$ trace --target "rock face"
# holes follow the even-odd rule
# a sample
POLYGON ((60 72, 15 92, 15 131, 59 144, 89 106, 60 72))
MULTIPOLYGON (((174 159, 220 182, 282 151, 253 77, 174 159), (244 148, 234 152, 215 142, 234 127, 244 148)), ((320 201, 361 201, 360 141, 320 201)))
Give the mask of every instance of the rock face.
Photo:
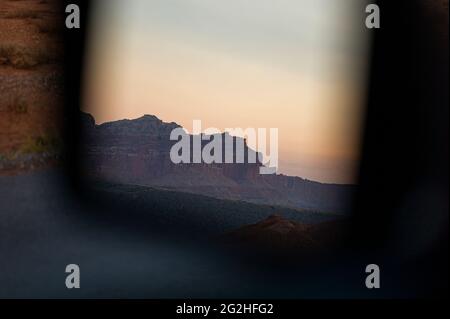
MULTIPOLYGON (((343 212, 348 198, 352 190, 352 186, 323 184, 299 178, 280 175, 259 175, 260 163, 249 163, 248 156, 252 151, 244 142, 246 155, 243 163, 221 164, 173 164, 170 158, 170 151, 175 141, 169 140, 172 130, 181 127, 175 123, 165 123, 154 116, 147 115, 134 120, 123 120, 97 125, 91 115, 83 113, 82 119, 84 170, 88 175, 97 179, 121 183, 142 185, 193 193, 225 199, 240 200, 256 203, 332 212, 343 212)), ((233 137, 235 149, 239 138, 233 137)))

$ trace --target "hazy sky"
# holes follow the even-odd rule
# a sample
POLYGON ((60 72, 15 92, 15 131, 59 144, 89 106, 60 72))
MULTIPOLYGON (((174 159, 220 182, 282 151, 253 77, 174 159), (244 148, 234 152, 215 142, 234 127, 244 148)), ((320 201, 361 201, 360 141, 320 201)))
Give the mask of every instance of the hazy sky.
POLYGON ((364 37, 364 1, 358 0, 166 0, 99 0, 95 20, 95 31, 91 34, 90 53, 84 110, 94 115, 98 123, 126 118, 136 118, 146 114, 152 114, 167 122, 176 122, 191 131, 193 120, 202 120, 203 126, 221 129, 238 127, 279 128, 279 172, 321 181, 344 183, 353 181, 353 170, 358 157, 359 138, 365 82, 366 41, 364 37))

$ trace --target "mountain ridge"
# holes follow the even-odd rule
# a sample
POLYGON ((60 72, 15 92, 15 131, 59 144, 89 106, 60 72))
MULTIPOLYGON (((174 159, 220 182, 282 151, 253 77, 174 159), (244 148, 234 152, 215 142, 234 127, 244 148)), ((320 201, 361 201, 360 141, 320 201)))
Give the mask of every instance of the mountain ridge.
MULTIPOLYGON (((287 207, 343 213, 347 211, 348 199, 354 189, 354 185, 328 184, 312 181, 298 177, 282 175, 259 175, 260 163, 248 163, 247 159, 249 152, 255 152, 244 143, 246 156, 244 163, 223 164, 173 164, 170 159, 170 150, 175 141, 170 141, 171 130, 182 127, 174 122, 166 123, 153 115, 145 115, 136 119, 127 119, 104 123, 97 125, 93 116, 87 113, 81 113, 83 156, 83 169, 89 176, 97 179, 123 183, 157 187, 210 196, 223 199, 240 200, 261 204, 278 205, 287 207)), ((233 137, 235 142, 241 138, 233 137)))

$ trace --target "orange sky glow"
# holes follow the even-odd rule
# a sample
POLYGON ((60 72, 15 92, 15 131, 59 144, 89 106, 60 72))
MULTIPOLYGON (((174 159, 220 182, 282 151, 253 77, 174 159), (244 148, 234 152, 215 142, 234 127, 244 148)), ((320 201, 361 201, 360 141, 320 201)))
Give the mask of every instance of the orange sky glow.
POLYGON ((228 1, 189 0, 155 1, 135 0, 131 1, 99 1, 94 31, 91 36, 83 110, 94 115, 98 123, 151 114, 166 122, 175 122, 191 131, 193 120, 201 120, 204 128, 213 127, 223 130, 227 128, 279 128, 279 173, 326 182, 355 183, 355 169, 357 164, 365 93, 366 39, 358 10, 363 7, 360 0, 345 0, 337 5, 334 0, 228 1))

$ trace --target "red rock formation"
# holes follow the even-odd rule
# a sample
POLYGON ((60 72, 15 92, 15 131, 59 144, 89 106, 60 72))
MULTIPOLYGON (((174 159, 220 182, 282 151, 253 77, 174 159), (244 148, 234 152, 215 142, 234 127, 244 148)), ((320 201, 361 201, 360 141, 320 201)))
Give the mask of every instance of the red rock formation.
MULTIPOLYGON (((259 169, 262 163, 248 163, 248 152, 255 152, 245 145, 246 154, 244 163, 222 164, 173 164, 170 158, 170 149, 175 142, 170 140, 170 132, 179 126, 174 123, 165 123, 154 116, 147 115, 135 120, 123 120, 95 126, 95 120, 89 114, 82 114, 82 127, 84 134, 84 164, 85 172, 97 178, 121 183, 145 185, 172 189, 220 198, 245 201, 303 209, 311 209, 325 211, 343 211, 346 199, 352 188, 348 186, 323 184, 306 180, 298 177, 292 177, 280 175, 259 175, 259 169)), ((235 137, 234 144, 239 139, 235 137)))

